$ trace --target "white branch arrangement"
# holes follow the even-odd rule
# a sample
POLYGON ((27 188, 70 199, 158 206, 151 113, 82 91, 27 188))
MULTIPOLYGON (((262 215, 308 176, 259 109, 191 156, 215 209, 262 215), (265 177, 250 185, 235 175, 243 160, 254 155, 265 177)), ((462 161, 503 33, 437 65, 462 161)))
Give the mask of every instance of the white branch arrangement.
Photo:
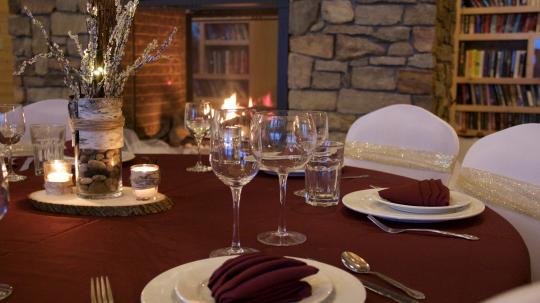
POLYGON ((24 11, 30 18, 33 24, 39 27, 46 40, 48 52, 38 54, 22 63, 14 75, 19 75, 23 74, 27 66, 34 64, 40 59, 53 58, 58 61, 64 73, 64 82, 73 92, 76 99, 81 96, 88 97, 120 97, 128 77, 144 66, 161 58, 164 50, 170 45, 177 30, 176 26, 160 46, 156 39, 149 43, 141 56, 136 59, 133 64, 123 69, 121 64, 132 23, 139 1, 135 0, 129 1, 124 7, 119 0, 115 0, 116 12, 116 23, 111 33, 106 50, 103 54, 103 66, 97 66, 98 40, 99 31, 97 19, 97 7, 87 3, 87 11, 89 15, 86 21, 89 37, 88 46, 84 50, 77 36, 68 31, 69 36, 76 45, 81 61, 79 68, 72 66, 59 45, 51 40, 42 23, 35 18, 27 7, 24 7, 24 11))

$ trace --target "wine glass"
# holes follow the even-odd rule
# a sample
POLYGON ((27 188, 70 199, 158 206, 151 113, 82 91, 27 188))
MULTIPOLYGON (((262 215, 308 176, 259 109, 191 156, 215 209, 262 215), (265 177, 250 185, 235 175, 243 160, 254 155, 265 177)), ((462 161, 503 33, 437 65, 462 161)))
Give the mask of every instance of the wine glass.
MULTIPOLYGON (((328 117, 326 112, 320 111, 311 111, 309 112, 315 124, 317 133, 317 146, 321 146, 328 138, 328 117)), ((304 197, 306 192, 305 193, 305 189, 301 189, 293 192, 296 196, 304 197)))
POLYGON ((211 171, 211 167, 202 164, 200 146, 204 138, 210 130, 213 110, 210 102, 204 101, 196 103, 189 102, 185 104, 185 125, 196 140, 198 155, 198 160, 195 166, 185 169, 190 172, 207 172, 211 171))
POLYGON ((210 257, 236 255, 258 251, 251 248, 242 247, 240 243, 239 228, 239 217, 240 197, 243 186, 250 182, 258 172, 258 164, 253 155, 250 140, 250 124, 252 120, 254 112, 249 109, 225 109, 215 112, 211 134, 211 140, 210 161, 214 174, 224 183, 230 187, 232 193, 233 207, 233 227, 232 242, 230 247, 222 248, 215 250, 210 253, 210 257))
POLYGON ((23 107, 19 105, 0 104, 0 143, 6 145, 7 162, 8 170, 7 180, 10 182, 18 182, 26 179, 26 176, 18 175, 13 171, 12 162, 12 145, 17 143, 23 137, 25 130, 25 121, 23 107))
POLYGON ((315 125, 311 115, 305 112, 278 111, 258 112, 251 125, 251 132, 254 155, 260 166, 277 173, 279 177, 280 195, 280 203, 279 222, 277 231, 266 232, 258 235, 257 239, 264 244, 276 246, 288 246, 300 244, 306 241, 306 236, 300 233, 287 230, 285 216, 286 188, 288 174, 293 170, 303 168, 310 158, 316 145, 317 137, 315 125))
MULTIPOLYGON (((5 165, 3 159, 0 159, 0 221, 8 211, 9 195, 7 177, 7 173, 5 165)), ((7 298, 11 294, 13 289, 12 286, 5 284, 0 284, 0 300, 7 298)))

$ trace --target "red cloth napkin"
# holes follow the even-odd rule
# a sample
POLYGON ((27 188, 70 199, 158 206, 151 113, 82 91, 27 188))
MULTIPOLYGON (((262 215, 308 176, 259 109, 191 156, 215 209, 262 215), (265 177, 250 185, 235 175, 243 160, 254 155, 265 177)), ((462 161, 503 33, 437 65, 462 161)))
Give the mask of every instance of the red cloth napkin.
POLYGON ((298 301, 311 295, 311 287, 308 283, 299 280, 305 277, 317 273, 318 269, 303 262, 298 260, 283 257, 267 255, 260 253, 255 253, 241 256, 228 260, 214 272, 210 278, 208 286, 211 290, 214 298, 218 303, 239 302, 289 302, 298 301))
POLYGON ((379 191, 379 195, 386 200, 396 203, 417 206, 449 206, 449 196, 450 198, 449 190, 440 180, 428 179, 430 180, 415 181, 404 184, 379 191))

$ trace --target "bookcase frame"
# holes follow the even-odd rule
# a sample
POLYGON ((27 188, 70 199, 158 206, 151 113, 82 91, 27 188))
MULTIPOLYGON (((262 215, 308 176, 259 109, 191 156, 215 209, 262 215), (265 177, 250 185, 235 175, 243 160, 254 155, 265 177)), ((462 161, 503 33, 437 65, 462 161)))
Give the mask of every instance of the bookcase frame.
MULTIPOLYGON (((277 83, 277 71, 275 67, 277 66, 277 31, 270 31, 260 21, 276 22, 277 29, 277 21, 276 17, 263 17, 259 16, 258 18, 237 16, 235 17, 198 17, 192 21, 200 24, 200 34, 198 43, 199 61, 192 64, 198 64, 198 73, 192 73, 192 81, 201 80, 222 80, 227 81, 231 80, 248 82, 248 96, 255 96, 268 88, 268 83, 273 83, 271 92, 272 96, 276 96, 277 83), (206 71, 206 56, 207 48, 216 46, 229 47, 246 47, 249 60, 249 72, 245 74, 213 74, 206 71), (206 37, 206 26, 209 24, 247 24, 248 30, 248 38, 245 40, 211 40, 206 37), (269 49, 274 47, 276 56, 263 57, 264 55, 263 49, 269 49)), ((193 91, 193 100, 203 99, 217 102, 218 103, 222 102, 224 98, 230 96, 202 96, 196 95, 193 91)))
POLYGON ((479 33, 465 34, 461 33, 461 27, 462 17, 466 15, 499 14, 522 13, 535 13, 540 14, 540 6, 503 6, 481 7, 468 8, 462 7, 463 0, 456 0, 456 19, 454 35, 453 55, 452 88, 452 101, 449 107, 449 122, 459 135, 468 136, 483 136, 495 132, 491 130, 473 129, 463 129, 456 119, 456 112, 485 113, 515 113, 540 114, 540 106, 529 107, 519 106, 473 105, 457 104, 457 98, 458 86, 461 84, 495 84, 532 85, 540 85, 540 78, 533 78, 533 65, 534 43, 536 39, 540 39, 540 16, 537 19, 536 32, 532 33, 479 33), (525 77, 521 78, 480 78, 462 77, 458 76, 460 51, 459 49, 462 42, 476 41, 509 41, 512 40, 527 41, 527 57, 525 77))

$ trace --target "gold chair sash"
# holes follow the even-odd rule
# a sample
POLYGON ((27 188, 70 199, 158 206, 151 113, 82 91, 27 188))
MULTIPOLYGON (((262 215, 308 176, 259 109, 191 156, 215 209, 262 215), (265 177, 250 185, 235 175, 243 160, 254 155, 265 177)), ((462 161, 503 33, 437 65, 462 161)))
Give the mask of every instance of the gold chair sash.
POLYGON ((455 160, 455 156, 436 152, 408 149, 396 146, 384 145, 358 141, 346 142, 345 151, 345 156, 357 160, 365 160, 385 164, 410 168, 417 169, 425 169, 447 173, 451 172, 453 168, 455 160))
POLYGON ((480 199, 530 216, 536 219, 540 220, 540 186, 481 170, 467 167, 463 167, 457 180, 457 186, 466 192, 480 199))

